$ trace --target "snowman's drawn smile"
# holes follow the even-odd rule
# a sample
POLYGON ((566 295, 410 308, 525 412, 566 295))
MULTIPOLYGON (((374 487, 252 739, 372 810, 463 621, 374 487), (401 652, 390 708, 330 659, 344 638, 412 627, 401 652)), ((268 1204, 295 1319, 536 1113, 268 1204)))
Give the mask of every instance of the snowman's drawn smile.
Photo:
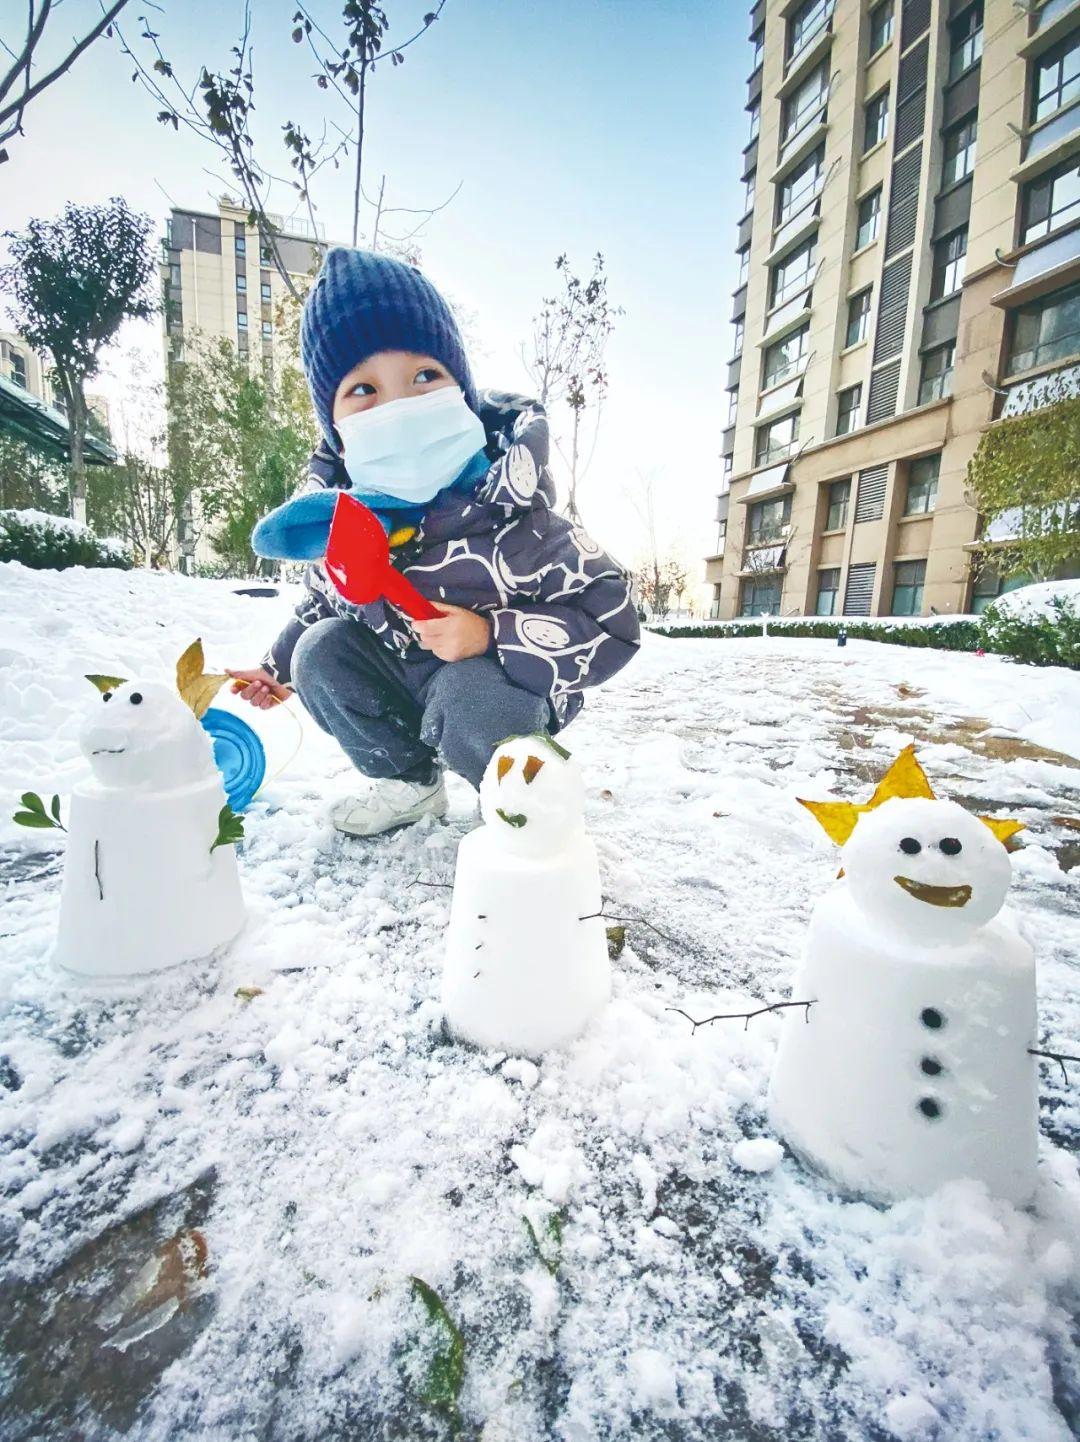
POLYGON ((106 754, 115 755, 124 754, 126 747, 119 748, 99 748, 91 753, 95 756, 106 754))
POLYGON ((509 814, 499 807, 495 813, 508 825, 515 828, 519 828, 524 827, 527 823, 527 817, 522 814, 509 814))
POLYGON ((935 906, 954 908, 963 907, 971 899, 972 887, 966 884, 955 886, 937 886, 916 881, 901 875, 894 876, 895 882, 916 899, 935 906))

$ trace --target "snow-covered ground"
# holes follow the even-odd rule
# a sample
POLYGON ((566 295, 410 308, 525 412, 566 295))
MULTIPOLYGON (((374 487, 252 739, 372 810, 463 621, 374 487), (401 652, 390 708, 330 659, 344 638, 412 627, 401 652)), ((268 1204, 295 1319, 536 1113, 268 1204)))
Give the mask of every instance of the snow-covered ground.
MULTIPOLYGON (((1078 806, 1080 771, 1036 747, 1080 753, 1080 675, 860 642, 648 640, 636 663, 597 695, 564 738, 584 766, 609 912, 629 920, 612 1003, 575 1046, 538 1064, 455 1046, 444 1038, 436 996, 456 843, 476 820, 469 788, 455 781, 450 818, 367 844, 335 836, 326 813, 352 783, 346 761, 307 719, 300 754, 288 712, 256 716, 279 774, 250 809, 240 865, 251 914, 247 929, 217 965, 156 980, 143 995, 87 996, 49 968, 63 855, 57 834, 2 825, 1 1225, 7 1353, 3 1437, 311 1438, 481 1436, 488 1442, 605 1439, 939 1439, 943 1442, 1065 1442, 1079 1425, 1080 1070, 1043 1065, 1041 1179, 1035 1207, 1019 1212, 964 1184, 889 1209, 841 1199, 773 1142, 764 1113, 765 1085, 784 1014, 697 1030, 670 1007, 701 1017, 785 996, 812 904, 835 874, 837 856, 795 797, 864 796, 910 738, 941 794, 1029 823, 1014 862, 1014 912, 1040 955, 1042 1046, 1080 1051, 1078 806), (460 1426, 432 1400, 452 1393, 463 1363, 460 1426), (413 1276, 440 1297, 457 1336, 413 1276)), ((228 585, 133 572, 36 572, 0 565, 0 768, 8 816, 24 790, 65 793, 84 770, 74 739, 90 672, 167 678, 181 650, 200 634, 210 668, 254 663, 288 603, 236 597, 228 585)))

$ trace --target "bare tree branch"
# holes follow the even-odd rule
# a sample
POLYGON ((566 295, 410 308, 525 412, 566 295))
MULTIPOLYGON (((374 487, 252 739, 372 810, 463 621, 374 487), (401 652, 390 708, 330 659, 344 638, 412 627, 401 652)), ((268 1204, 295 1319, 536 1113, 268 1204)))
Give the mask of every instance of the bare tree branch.
POLYGON ((744 1030, 748 1029, 749 1020, 761 1015, 787 1008, 802 1007, 806 1008, 804 1020, 809 1021, 809 1008, 816 1003, 816 998, 808 1001, 795 1001, 779 1002, 761 1007, 750 1012, 726 1014, 718 1014, 704 1019, 696 1020, 683 1010, 676 1007, 669 1007, 667 1010, 683 1016, 692 1023, 692 1036, 699 1027, 719 1020, 744 1019, 744 1030))

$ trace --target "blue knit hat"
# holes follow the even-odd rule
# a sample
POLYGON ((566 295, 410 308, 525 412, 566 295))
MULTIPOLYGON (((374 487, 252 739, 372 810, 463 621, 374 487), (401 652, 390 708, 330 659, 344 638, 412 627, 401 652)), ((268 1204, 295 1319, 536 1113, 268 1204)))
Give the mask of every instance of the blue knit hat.
POLYGON ((419 270, 378 253, 344 248, 330 249, 304 307, 301 326, 301 356, 313 404, 323 435, 335 451, 339 450, 333 427, 333 403, 337 387, 348 372, 374 354, 387 350, 406 350, 428 355, 445 366, 462 390, 469 408, 477 410, 477 396, 458 327, 445 300, 419 270))

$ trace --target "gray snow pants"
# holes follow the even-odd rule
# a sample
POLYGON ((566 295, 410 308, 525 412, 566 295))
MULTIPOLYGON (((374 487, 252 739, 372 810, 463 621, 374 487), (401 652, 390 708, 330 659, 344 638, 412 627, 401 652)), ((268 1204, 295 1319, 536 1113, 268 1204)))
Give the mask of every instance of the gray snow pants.
POLYGON ((319 726, 337 740, 355 767, 367 777, 429 782, 439 761, 478 787, 494 748, 507 737, 548 728, 551 717, 548 701, 510 683, 497 659, 488 655, 445 664, 428 655, 405 661, 362 623, 337 616, 316 622, 299 637, 292 659, 292 685, 319 726))

